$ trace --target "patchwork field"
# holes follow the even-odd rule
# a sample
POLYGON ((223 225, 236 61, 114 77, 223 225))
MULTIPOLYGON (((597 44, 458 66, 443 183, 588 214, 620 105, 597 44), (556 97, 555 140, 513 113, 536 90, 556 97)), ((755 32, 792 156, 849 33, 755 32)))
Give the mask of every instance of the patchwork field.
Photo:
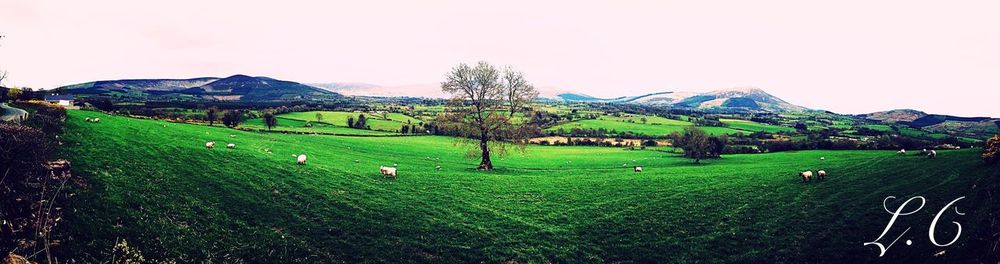
MULTIPOLYGON (((984 167, 974 150, 939 151, 939 159, 894 155, 892 151, 809 151, 727 156, 700 166, 673 154, 650 150, 632 152, 621 148, 529 146, 526 152, 494 160, 497 172, 475 172, 476 161, 464 158, 464 147, 455 146, 452 138, 432 136, 386 137, 319 136, 245 132, 222 128, 125 118, 84 111, 70 111, 62 156, 71 159, 74 172, 87 178, 91 188, 79 191, 67 220, 70 225, 59 249, 83 260, 104 260, 115 241, 125 239, 151 260, 173 259, 183 263, 222 259, 252 262, 525 262, 757 262, 876 261, 878 251, 861 243, 876 239, 888 219, 881 202, 887 196, 925 196, 930 208, 900 219, 898 226, 914 226, 913 246, 895 245, 886 256, 900 261, 928 257, 940 251, 925 238, 930 220, 940 207, 961 195, 971 195, 966 201, 975 202, 975 184, 999 173, 997 167, 984 167), (828 180, 801 184, 796 172, 820 169, 830 172, 828 180), (399 179, 385 179, 378 173, 378 165, 399 164, 399 179), (204 142, 235 143, 236 149, 205 149, 204 142), (308 165, 296 165, 292 154, 308 154, 308 165), (83 117, 101 117, 102 123, 83 123, 83 117), (631 165, 644 165, 644 173, 632 173, 631 165)), ((965 216, 946 215, 942 220, 966 223, 964 232, 977 232, 975 223, 987 213, 962 206, 965 216)), ((634 124, 612 120, 595 120, 609 125, 649 127, 650 133, 664 134, 679 126, 634 124)), ((953 228, 939 226, 939 237, 951 239, 953 228)), ((324 121, 337 122, 336 115, 324 116, 324 121)))
POLYGON ((399 131, 403 124, 411 123, 412 124, 417 124, 423 121, 398 113, 388 113, 384 116, 376 114, 352 112, 330 111, 309 111, 307 112, 296 112, 278 115, 279 118, 302 121, 318 122, 338 126, 346 127, 348 118, 352 117, 357 121, 359 114, 364 114, 366 118, 368 126, 373 130, 390 131, 399 131), (322 120, 318 121, 316 117, 317 112, 322 115, 322 120))
POLYGON ((720 119, 720 121, 730 126, 729 127, 746 131, 758 132, 761 131, 770 133, 787 132, 795 132, 795 128, 759 123, 747 120, 733 119, 720 119))
MULTIPOLYGON (((598 129, 603 128, 608 131, 629 132, 654 136, 660 136, 669 134, 673 132, 682 132, 685 127, 695 125, 690 122, 651 116, 642 116, 647 118, 647 122, 644 123, 640 121, 640 117, 633 116, 633 117, 618 118, 610 116, 602 116, 596 119, 588 119, 575 121, 561 124, 545 129, 547 131, 557 131, 560 129, 569 133, 573 128, 586 129, 598 129)), ((725 127, 698 127, 708 133, 714 135, 741 133, 751 133, 748 131, 741 130, 725 127)))
MULTIPOLYGON (((276 126, 272 128, 272 131, 281 131, 300 132, 326 134, 351 135, 395 135, 399 133, 376 130, 357 129, 344 126, 334 125, 323 122, 309 122, 311 127, 306 126, 307 121, 277 117, 276 121, 276 126)), ((262 118, 258 118, 247 120, 241 127, 260 130, 267 130, 262 118)))

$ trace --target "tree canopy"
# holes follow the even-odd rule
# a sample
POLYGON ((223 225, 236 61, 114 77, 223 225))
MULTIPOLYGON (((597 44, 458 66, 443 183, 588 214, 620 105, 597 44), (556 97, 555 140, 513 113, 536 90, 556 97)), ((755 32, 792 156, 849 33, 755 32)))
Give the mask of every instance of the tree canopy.
POLYGON ((526 106, 538 96, 538 92, 525 78, 521 72, 516 71, 509 67, 499 68, 483 61, 473 66, 463 63, 455 67, 447 74, 446 79, 441 85, 443 91, 452 95, 442 122, 454 127, 461 132, 463 137, 477 139, 473 141, 463 141, 469 145, 477 146, 478 150, 470 150, 466 155, 472 157, 479 156, 481 160, 479 170, 493 170, 491 155, 505 155, 508 145, 513 144, 523 151, 528 138, 527 128, 532 126, 526 122, 514 122, 515 114, 527 112, 526 106))

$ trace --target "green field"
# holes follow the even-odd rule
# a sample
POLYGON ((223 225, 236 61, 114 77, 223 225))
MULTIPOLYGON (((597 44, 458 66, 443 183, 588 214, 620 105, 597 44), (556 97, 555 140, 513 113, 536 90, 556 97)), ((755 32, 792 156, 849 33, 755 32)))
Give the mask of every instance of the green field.
MULTIPOLYGON (((925 196, 929 207, 896 224, 915 226, 914 246, 895 245, 885 257, 900 260, 927 257, 940 250, 926 240, 926 227, 938 208, 961 195, 969 195, 983 177, 1000 173, 981 164, 976 151, 940 151, 938 159, 896 155, 891 151, 810 151, 728 156, 699 166, 672 154, 655 151, 629 151, 618 148, 529 146, 527 153, 494 160, 499 169, 493 172, 475 172, 476 161, 466 158, 451 138, 432 136, 406 137, 345 137, 243 132, 224 128, 115 117, 93 112, 70 111, 61 155, 72 160, 73 172, 86 178, 90 185, 73 199, 60 249, 85 262, 105 261, 114 241, 124 238, 150 260, 171 259, 181 263, 221 260, 228 262, 435 262, 439 263, 500 262, 564 263, 585 262, 781 262, 876 261, 877 251, 861 244, 878 236, 888 219, 881 203, 886 196, 925 196), (828 180, 802 184, 796 172, 819 169, 830 172, 828 180), (377 166, 397 163, 399 179, 382 179, 377 166), (204 142, 237 143, 236 149, 204 149, 204 142), (308 165, 296 165, 292 154, 309 154, 308 165), (81 121, 86 116, 102 118, 101 124, 81 121), (644 173, 632 173, 631 165, 644 165, 644 173)), ((973 223, 986 213, 962 206, 965 218, 949 215, 941 221, 962 221, 969 234, 978 231, 973 223)), ((942 227, 940 237, 949 239, 952 226, 942 227)))
MULTIPOLYGON (((305 121, 295 120, 296 119, 277 118, 275 127, 271 128, 272 131, 282 131, 299 132, 344 135, 395 135, 399 133, 376 130, 357 129, 334 125, 326 123, 308 122, 313 126, 307 127, 305 121)), ((249 119, 240 126, 246 128, 260 130, 267 130, 262 118, 249 119)))
MULTIPOLYGON (((280 118, 303 121, 317 122, 316 116, 317 112, 322 114, 322 121, 318 122, 339 126, 346 127, 348 118, 353 117, 356 121, 361 113, 353 112, 329 111, 309 111, 307 112, 295 112, 278 115, 280 118)), ((368 124, 372 130, 377 130, 395 132, 399 131, 403 125, 409 123, 415 125, 423 121, 398 113, 388 113, 386 118, 379 114, 364 113, 368 124)))
POLYGON ((747 120, 733 119, 720 119, 720 121, 728 125, 732 128, 748 131, 757 132, 766 132, 770 133, 787 132, 794 132, 797 130, 790 127, 786 127, 767 124, 760 123, 747 120))
MULTIPOLYGON (((694 125, 690 122, 651 116, 632 116, 620 118, 609 116, 602 116, 596 119, 588 119, 575 121, 561 124, 545 129, 547 131, 556 131, 561 128, 568 133, 572 128, 589 129, 595 129, 603 128, 608 131, 629 132, 654 136, 663 136, 675 132, 682 132, 685 127, 694 125), (639 117, 646 117, 648 122, 642 123, 639 117)), ((742 133, 748 133, 750 132, 724 127, 698 127, 708 133, 714 135, 742 133)))

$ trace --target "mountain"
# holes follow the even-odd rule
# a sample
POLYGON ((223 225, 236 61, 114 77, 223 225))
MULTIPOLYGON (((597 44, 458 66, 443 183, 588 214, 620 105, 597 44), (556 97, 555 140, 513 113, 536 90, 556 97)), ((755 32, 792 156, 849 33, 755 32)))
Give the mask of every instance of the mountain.
POLYGON ((718 90, 685 98, 679 102, 672 104, 675 106, 703 109, 722 108, 739 109, 773 112, 795 112, 807 110, 806 108, 788 103, 758 88, 736 88, 730 89, 718 90))
POLYGON ((599 98, 591 96, 585 94, 575 93, 561 93, 557 95, 558 99, 569 102, 610 102, 616 100, 622 99, 623 97, 613 99, 609 99, 599 98))
POLYGON ((807 108, 788 103, 781 99, 769 94, 759 88, 735 88, 712 91, 705 93, 683 92, 659 92, 636 96, 626 96, 614 98, 600 98, 578 93, 561 93, 554 99, 569 102, 626 103, 675 107, 682 108, 705 109, 728 109, 775 112, 794 112, 808 110, 807 108))
POLYGON ((373 84, 361 83, 351 83, 346 82, 342 83, 312 83, 308 85, 349 96, 380 97, 392 97, 435 98, 449 98, 441 89, 439 84, 430 83, 428 84, 418 84, 398 86, 385 86, 373 84))
POLYGON ((913 121, 924 117, 928 115, 927 113, 921 111, 909 109, 896 109, 887 111, 877 112, 866 114, 860 116, 868 119, 881 121, 886 122, 913 122, 913 121))
POLYGON ((131 99, 165 99, 194 100, 198 99, 236 101, 310 100, 338 98, 340 94, 295 82, 281 80, 265 77, 256 77, 244 75, 234 75, 226 78, 208 77, 185 79, 139 79, 98 81, 71 85, 56 88, 54 92, 82 96, 99 95, 114 96, 131 99))
POLYGON ((329 91, 344 94, 350 93, 355 91, 364 90, 375 88, 381 86, 374 84, 363 83, 341 82, 334 82, 330 83, 307 83, 307 85, 323 89, 329 91))

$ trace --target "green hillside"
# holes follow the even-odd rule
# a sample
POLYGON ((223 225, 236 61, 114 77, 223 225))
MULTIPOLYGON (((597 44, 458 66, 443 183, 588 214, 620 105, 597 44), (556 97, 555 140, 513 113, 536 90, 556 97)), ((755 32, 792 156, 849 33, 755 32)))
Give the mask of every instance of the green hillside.
MULTIPOLYGON (((601 116, 596 119, 587 119, 574 121, 560 124, 547 128, 546 131, 557 131, 560 129, 569 133, 573 128, 586 129, 598 129, 603 128, 608 131, 629 132, 654 136, 663 136, 675 132, 682 132, 685 127, 695 125, 690 122, 653 116, 637 115, 629 115, 624 117, 605 116, 601 116), (641 122, 641 118, 646 118, 646 123, 641 122)), ((748 121, 748 123, 741 123, 737 126, 729 127, 710 127, 706 126, 698 127, 710 134, 716 135, 742 133, 748 134, 754 131, 753 129, 742 130, 738 129, 741 124, 746 128, 758 124, 758 128, 764 125, 748 121)))
MULTIPOLYGON (((91 187, 80 191, 74 200, 60 249, 81 260, 104 260, 113 242, 124 238, 150 260, 172 259, 182 263, 221 260, 236 262, 489 262, 654 262, 668 260, 692 262, 763 262, 876 261, 877 251, 860 243, 876 238, 889 217, 880 204, 886 196, 925 195, 928 208, 938 208, 961 195, 968 195, 983 175, 998 175, 997 167, 984 168, 975 150, 941 151, 938 159, 896 155, 891 151, 809 151, 748 155, 729 155, 702 166, 665 152, 624 150, 619 148, 529 146, 527 153, 494 160, 497 172, 475 172, 476 161, 464 158, 464 152, 448 137, 354 137, 253 133, 222 128, 125 118, 84 111, 70 111, 62 156, 72 159, 74 173, 86 177, 91 187), (798 171, 824 169, 831 174, 825 181, 803 184, 796 175, 798 171), (382 179, 377 166, 398 163, 399 179, 382 179), (235 149, 203 147, 206 141, 237 144, 235 149), (292 154, 308 154, 308 165, 296 165, 292 154), (83 123, 83 117, 101 117, 101 123, 83 123), (644 165, 644 173, 632 173, 631 165, 644 165)), ((919 236, 913 246, 895 246, 886 256, 899 260, 929 256, 939 249, 919 236)), ((899 225, 926 227, 936 210, 926 209, 900 221, 899 225)), ((973 207, 961 207, 968 216, 945 219, 972 223, 982 214, 973 207)), ((965 232, 977 232, 975 224, 967 224, 965 232)))

